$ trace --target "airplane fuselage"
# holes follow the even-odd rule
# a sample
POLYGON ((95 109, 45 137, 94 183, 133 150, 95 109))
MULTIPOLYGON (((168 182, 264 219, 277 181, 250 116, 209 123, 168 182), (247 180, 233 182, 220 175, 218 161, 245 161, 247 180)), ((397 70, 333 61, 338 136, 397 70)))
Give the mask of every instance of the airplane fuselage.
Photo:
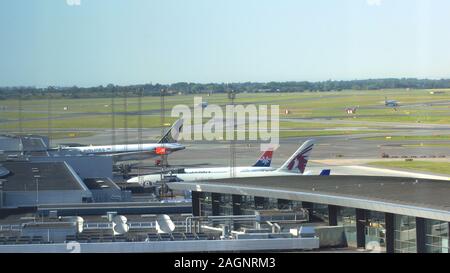
POLYGON ((390 100, 385 102, 385 106, 390 107, 395 107, 399 106, 398 102, 396 101, 390 100))
MULTIPOLYGON (((184 169, 184 173, 189 174, 195 174, 216 173, 229 173, 231 169, 230 167, 217 167, 213 168, 186 168, 184 169)), ((271 171, 275 169, 271 167, 235 167, 234 170, 236 172, 243 172, 262 171, 271 171)))
POLYGON ((134 152, 154 152, 157 147, 165 147, 168 153, 175 151, 181 150, 185 148, 183 145, 176 143, 167 143, 163 144, 157 143, 150 144, 137 144, 115 145, 89 146, 69 147, 60 147, 64 150, 78 151, 84 154, 93 155, 99 155, 114 154, 134 152))
MULTIPOLYGON (((185 169, 185 173, 179 173, 173 174, 178 178, 184 181, 203 181, 221 179, 231 178, 232 177, 231 171, 229 167, 225 167, 221 168, 215 168, 193 169, 194 171, 189 172, 189 169, 185 169)), ((285 176, 290 176, 307 175, 307 173, 298 173, 279 171, 273 168, 269 167, 236 167, 234 171, 234 175, 233 177, 237 178, 246 177, 255 177, 278 176, 287 175, 285 176)), ((129 183, 138 183, 142 185, 152 185, 157 182, 161 180, 161 174, 151 174, 132 178, 127 181, 129 183)))

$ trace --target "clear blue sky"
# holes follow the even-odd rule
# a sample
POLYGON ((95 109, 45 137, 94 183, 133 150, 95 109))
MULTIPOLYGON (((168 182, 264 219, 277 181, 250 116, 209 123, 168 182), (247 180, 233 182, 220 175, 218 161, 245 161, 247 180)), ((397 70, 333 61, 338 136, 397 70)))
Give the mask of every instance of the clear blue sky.
POLYGON ((35 85, 88 86, 112 83, 117 84, 192 82, 223 82, 308 80, 312 81, 332 79, 337 80, 390 77, 449 78, 450 72, 450 0, 271 0, 81 0, 80 6, 68 5, 66 0, 1 0, 0 5, 0 86, 35 85))

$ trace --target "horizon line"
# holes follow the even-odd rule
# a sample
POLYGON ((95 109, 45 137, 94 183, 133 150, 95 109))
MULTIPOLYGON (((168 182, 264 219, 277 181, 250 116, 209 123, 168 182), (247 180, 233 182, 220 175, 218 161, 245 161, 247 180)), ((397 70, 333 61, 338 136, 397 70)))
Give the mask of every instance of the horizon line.
POLYGON ((112 83, 95 85, 86 86, 78 85, 50 85, 44 86, 34 85, 30 85, 0 86, 0 89, 15 88, 33 88, 37 89, 56 88, 88 88, 107 87, 108 85, 112 85, 115 87, 125 87, 129 86, 150 85, 172 85, 181 83, 192 84, 199 84, 203 85, 210 84, 217 84, 219 85, 251 83, 256 84, 279 83, 302 82, 314 83, 331 82, 343 82, 360 81, 364 81, 391 80, 411 80, 434 81, 441 81, 450 80, 450 77, 433 78, 429 77, 425 78, 413 77, 388 77, 386 78, 365 78, 346 80, 329 79, 327 80, 297 80, 275 81, 244 81, 230 82, 226 81, 220 82, 204 82, 182 81, 178 81, 170 83, 158 83, 160 82, 153 83, 152 81, 145 83, 121 84, 116 84, 112 83))

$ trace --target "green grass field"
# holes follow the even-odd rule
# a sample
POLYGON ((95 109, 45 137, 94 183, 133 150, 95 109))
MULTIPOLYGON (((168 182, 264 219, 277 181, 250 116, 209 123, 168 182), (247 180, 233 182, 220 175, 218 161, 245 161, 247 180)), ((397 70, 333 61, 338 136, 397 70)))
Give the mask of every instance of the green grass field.
MULTIPOLYGON (((327 118, 334 122, 338 121, 374 121, 416 123, 450 124, 450 109, 448 105, 430 105, 430 103, 438 101, 450 101, 450 90, 436 95, 431 95, 428 90, 413 90, 399 89, 393 90, 322 92, 285 93, 242 93, 237 95, 235 104, 277 104, 280 108, 280 118, 327 118), (391 108, 384 107, 384 97, 397 100, 403 106, 396 111, 391 108), (344 110, 348 107, 359 106, 356 115, 347 115, 344 110), (285 110, 290 110, 289 114, 285 116, 285 110), (416 104, 411 106, 407 104, 416 104)), ((110 128, 112 123, 110 114, 112 110, 111 98, 96 98, 94 99, 56 99, 51 101, 51 109, 52 117, 67 118, 63 120, 55 119, 52 123, 53 128, 110 128), (72 116, 80 113, 85 115, 81 118, 72 116)), ((24 130, 28 129, 47 128, 46 120, 49 106, 47 100, 23 100, 21 105, 23 122, 21 126, 24 130)), ((170 112, 173 106, 180 105, 194 106, 194 97, 201 97, 210 104, 226 105, 229 101, 226 94, 214 94, 210 96, 200 95, 178 95, 166 97, 166 116, 170 116, 170 112)), ((141 108, 143 112, 143 128, 159 127, 159 115, 160 101, 159 97, 143 97, 141 108)), ((0 129, 7 130, 13 130, 19 127, 17 120, 19 116, 18 112, 19 102, 15 100, 5 100, 0 102, 0 106, 7 106, 7 111, 0 112, 0 129)), ((138 98, 128 98, 125 108, 124 98, 115 98, 114 103, 114 109, 116 113, 116 127, 123 127, 123 111, 134 112, 139 111, 138 98)), ((350 124, 324 124, 304 123, 292 124, 283 121, 280 128, 293 128, 298 129, 305 128, 350 127, 350 124)), ((137 115, 128 116, 128 127, 133 128, 138 127, 137 115)), ((368 122, 367 126, 373 126, 368 122)))
MULTIPOLYGON (((9 111, 5 112, 6 111, 1 111, 0 114, 0 120, 6 120, 11 121, 18 120, 19 118, 19 113, 17 112, 13 112, 9 111)), ((45 113, 33 113, 21 112, 23 113, 21 115, 23 119, 36 118, 47 118, 49 114, 45 113)), ((59 115, 52 115, 52 117, 57 117, 61 115, 59 115)))
MULTIPOLYGON (((50 138, 53 139, 64 139, 79 138, 92 136, 95 134, 91 132, 53 132, 50 134, 50 138)), ((39 135, 48 136, 49 136, 48 132, 38 132, 39 135)))
POLYGON ((372 166, 390 168, 394 168, 412 170, 429 172, 441 174, 450 174, 450 163, 446 162, 439 162, 417 161, 381 161, 377 162, 372 162, 367 165, 372 166))
POLYGON ((279 124, 280 129, 321 129, 338 128, 342 128, 344 129, 350 127, 360 127, 377 128, 377 126, 361 125, 346 124, 332 123, 324 123, 306 122, 284 121, 280 121, 279 124))
MULTIPOLYGON (((374 131, 365 131, 343 130, 324 130, 300 131, 288 130, 284 130, 279 132, 279 138, 284 138, 307 137, 313 137, 326 136, 349 135, 355 135, 360 134, 373 133, 374 131)), ((195 136, 197 140, 202 140, 202 134, 191 134, 191 139, 194 139, 195 136)), ((226 132, 222 132, 220 140, 226 140, 226 132)), ((245 131, 244 135, 246 140, 249 140, 249 133, 245 131)), ((378 133, 383 133, 388 131, 376 131, 378 133)), ((256 133, 255 136, 259 138, 259 134, 256 133)), ((241 139, 240 137, 236 139, 241 139)))
POLYGON ((388 142, 389 141, 418 141, 437 140, 450 140, 450 135, 427 135, 425 136, 393 136, 379 137, 375 137, 363 138, 366 140, 384 140, 388 142))
POLYGON ((302 137, 326 136, 347 135, 355 135, 360 134, 375 133, 373 132, 380 133, 386 133, 390 131, 377 131, 355 130, 319 130, 317 131, 280 131, 280 138, 302 137))
POLYGON ((402 147, 411 148, 420 148, 437 147, 450 147, 450 143, 438 143, 440 144, 432 143, 422 143, 418 144, 406 144, 402 145, 402 147))
MULTIPOLYGON (((91 116, 85 116, 74 118, 60 119, 52 120, 51 125, 53 129, 76 129, 80 128, 103 129, 112 128, 112 115, 93 115, 91 116)), ((133 116, 115 115, 114 122, 116 128, 139 128, 139 120, 138 116, 133 116), (125 122, 125 117, 126 119, 126 125, 125 122)), ((142 126, 145 128, 155 128, 160 126, 160 117, 156 116, 142 116, 142 126)), ((38 120, 36 121, 28 121, 22 122, 22 129, 48 128, 48 120, 38 120)), ((7 123, 1 124, 0 122, 0 129, 9 129, 13 130, 18 128, 18 124, 14 123, 7 123)), ((165 121, 169 123, 174 121, 176 119, 167 117, 165 121)))

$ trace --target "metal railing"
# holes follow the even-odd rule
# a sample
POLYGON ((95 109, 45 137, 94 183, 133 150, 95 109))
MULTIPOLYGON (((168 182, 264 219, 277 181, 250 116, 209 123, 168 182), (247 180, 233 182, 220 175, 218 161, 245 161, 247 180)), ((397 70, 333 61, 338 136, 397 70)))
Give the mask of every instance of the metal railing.
MULTIPOLYGON (((108 222, 104 223, 97 223, 93 222, 95 223, 84 223, 83 228, 83 229, 87 230, 104 229, 111 229, 113 224, 108 222)), ((147 229, 156 228, 156 223, 154 222, 129 222, 130 229, 147 229)), ((0 232, 5 231, 21 231, 22 229, 22 225, 18 224, 14 225, 0 225, 0 232)), ((185 221, 173 221, 176 227, 182 227, 184 228, 186 224, 185 221)))
MULTIPOLYGON (((130 229, 143 229, 156 228, 156 223, 154 222, 128 222, 130 229)), ((112 223, 84 223, 83 228, 87 230, 98 229, 111 229, 112 227, 112 223)), ((173 221, 176 227, 185 227, 185 222, 183 221, 173 221)))
POLYGON ((259 218, 255 215, 229 215, 225 216, 195 216, 187 217, 184 224, 186 232, 192 233, 194 229, 200 231, 202 221, 203 222, 211 223, 214 222, 230 223, 231 224, 237 222, 256 222, 259 218))
POLYGON ((0 231, 21 231, 22 228, 21 225, 0 225, 0 231))

